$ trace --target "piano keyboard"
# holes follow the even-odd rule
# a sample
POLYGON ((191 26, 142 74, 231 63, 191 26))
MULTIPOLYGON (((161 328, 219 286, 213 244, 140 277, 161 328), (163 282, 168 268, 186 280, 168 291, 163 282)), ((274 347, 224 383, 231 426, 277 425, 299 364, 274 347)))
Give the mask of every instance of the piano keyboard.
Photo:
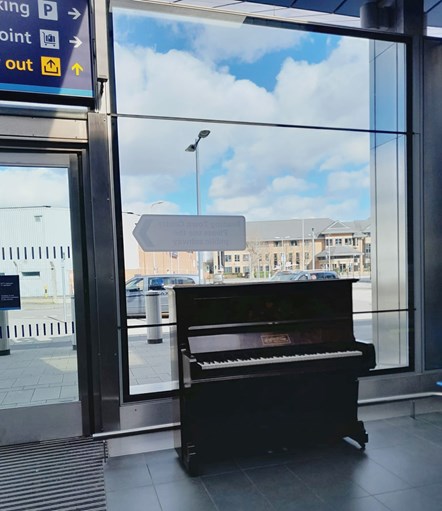
POLYGON ((223 361, 198 362, 202 369, 206 370, 235 367, 250 366, 279 363, 303 362, 307 361, 327 359, 337 358, 354 357, 362 356, 363 352, 356 350, 348 350, 346 351, 326 352, 310 354, 303 354, 282 356, 264 357, 241 359, 230 359, 223 361))

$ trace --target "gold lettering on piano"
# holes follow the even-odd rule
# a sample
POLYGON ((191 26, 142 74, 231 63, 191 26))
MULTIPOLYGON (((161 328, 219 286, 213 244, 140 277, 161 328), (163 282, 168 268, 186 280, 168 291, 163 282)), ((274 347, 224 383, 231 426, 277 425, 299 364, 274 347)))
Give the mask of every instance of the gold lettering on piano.
POLYGON ((266 346, 271 345, 282 345, 291 344, 290 336, 287 334, 262 334, 261 337, 262 344, 266 346))

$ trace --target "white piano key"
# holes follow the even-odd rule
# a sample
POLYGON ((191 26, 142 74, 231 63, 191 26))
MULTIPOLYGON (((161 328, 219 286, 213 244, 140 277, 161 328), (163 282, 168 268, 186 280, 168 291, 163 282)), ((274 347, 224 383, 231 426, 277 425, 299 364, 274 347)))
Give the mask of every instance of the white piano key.
POLYGON ((364 355, 360 350, 349 350, 348 351, 326 352, 310 354, 286 355, 279 356, 251 358, 220 361, 198 362, 202 369, 214 369, 236 367, 281 363, 300 362, 314 360, 319 360, 337 358, 355 357, 364 355))

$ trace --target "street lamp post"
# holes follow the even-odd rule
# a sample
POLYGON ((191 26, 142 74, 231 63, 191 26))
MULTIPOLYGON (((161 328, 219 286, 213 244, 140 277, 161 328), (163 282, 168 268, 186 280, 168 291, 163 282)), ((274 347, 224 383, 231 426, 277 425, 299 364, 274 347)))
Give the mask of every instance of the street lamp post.
POLYGON ((315 231, 313 227, 312 229, 312 234, 311 232, 312 242, 312 269, 315 270, 315 231))
POLYGON ((327 265, 327 269, 329 270, 333 269, 331 267, 331 238, 327 238, 326 236, 327 254, 327 258, 328 260, 327 265))
MULTIPOLYGON (((196 138, 194 143, 189 145, 184 151, 191 152, 195 152, 195 163, 196 185, 196 193, 197 211, 197 215, 201 215, 201 203, 200 190, 199 167, 199 157, 198 146, 201 139, 206 138, 210 134, 210 130, 201 130, 196 138)), ((199 282, 202 283, 204 282, 204 276, 202 266, 202 254, 199 250, 197 253, 198 261, 198 270, 199 282)))
POLYGON ((305 270, 305 227, 304 218, 302 218, 302 255, 301 259, 302 263, 302 270, 305 270))
MULTIPOLYGON (((157 274, 156 259, 156 253, 154 250, 153 255, 153 274, 157 274)), ((153 207, 157 205, 160 205, 164 203, 164 201, 156 201, 150 204, 150 209, 152 212, 153 207)))
POLYGON ((287 255, 284 241, 290 239, 290 236, 281 237, 279 236, 275 236, 275 239, 280 240, 281 240, 281 245, 282 249, 281 256, 281 270, 285 270, 287 266, 287 255))

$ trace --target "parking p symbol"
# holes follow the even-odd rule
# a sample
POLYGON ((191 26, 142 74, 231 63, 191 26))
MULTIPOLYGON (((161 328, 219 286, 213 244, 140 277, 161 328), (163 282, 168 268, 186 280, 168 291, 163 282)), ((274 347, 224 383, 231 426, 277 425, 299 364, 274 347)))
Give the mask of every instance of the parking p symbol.
POLYGON ((38 9, 39 19, 52 20, 58 21, 58 17, 57 2, 50 0, 38 0, 38 9))

